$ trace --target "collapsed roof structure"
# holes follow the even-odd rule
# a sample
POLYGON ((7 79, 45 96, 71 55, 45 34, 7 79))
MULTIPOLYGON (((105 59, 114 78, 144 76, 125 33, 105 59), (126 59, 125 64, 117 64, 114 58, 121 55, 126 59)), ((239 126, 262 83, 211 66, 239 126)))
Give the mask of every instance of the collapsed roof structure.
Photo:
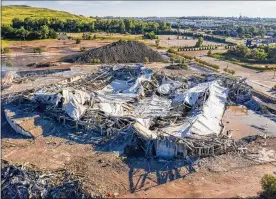
MULTIPOLYGON (((28 93, 28 99, 24 102, 51 116, 56 118, 59 122, 80 130, 97 132, 104 136, 125 136, 129 138, 126 143, 124 153, 129 154, 140 148, 146 156, 156 156, 164 158, 170 158, 179 157, 184 158, 191 155, 202 156, 219 153, 238 148, 232 139, 222 135, 223 127, 221 120, 229 97, 233 99, 238 100, 250 98, 250 88, 242 81, 215 74, 207 75, 201 78, 194 77, 167 76, 147 68, 140 64, 132 66, 111 66, 102 67, 98 73, 87 75, 74 81, 61 84, 46 86, 40 89, 28 93)), ((28 136, 33 136, 29 133, 24 131, 14 122, 11 114, 6 109, 5 113, 7 120, 16 131, 28 136)))

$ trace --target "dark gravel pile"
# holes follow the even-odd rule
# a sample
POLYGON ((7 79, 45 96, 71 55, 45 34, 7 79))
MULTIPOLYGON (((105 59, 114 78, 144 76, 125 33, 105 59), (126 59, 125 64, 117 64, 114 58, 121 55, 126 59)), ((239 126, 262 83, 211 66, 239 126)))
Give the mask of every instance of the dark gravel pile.
POLYGON ((149 57, 148 58, 150 62, 160 62, 164 61, 163 57, 156 51, 152 49, 143 43, 136 41, 119 41, 99 48, 91 49, 87 51, 67 56, 62 58, 61 61, 67 62, 88 63, 93 59, 100 59, 100 63, 142 63, 145 61, 145 57, 149 57))
POLYGON ((82 189, 81 183, 65 171, 48 171, 44 172, 24 167, 25 166, 17 166, 9 164, 7 161, 2 160, 1 179, 1 198, 18 199, 26 199, 33 198, 31 199, 64 198, 93 198, 85 193, 82 189))

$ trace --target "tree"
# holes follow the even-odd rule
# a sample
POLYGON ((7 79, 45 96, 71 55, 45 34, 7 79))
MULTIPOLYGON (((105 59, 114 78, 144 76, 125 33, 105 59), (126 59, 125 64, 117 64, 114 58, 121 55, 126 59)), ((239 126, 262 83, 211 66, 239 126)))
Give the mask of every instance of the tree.
POLYGON ((251 55, 250 53, 251 58, 259 60, 263 60, 267 58, 268 55, 267 54, 264 50, 265 49, 255 48, 251 50, 251 55))
POLYGON ((19 38, 24 39, 24 41, 28 33, 28 31, 24 29, 23 25, 21 28, 20 26, 20 30, 19 28, 16 32, 19 38))
POLYGON ((124 33, 126 32, 125 25, 123 21, 121 20, 120 19, 119 28, 119 32, 123 34, 124 33))
POLYGON ((261 35, 262 39, 266 34, 266 28, 263 26, 262 25, 260 29, 259 27, 259 35, 261 35))
POLYGON ((49 29, 49 32, 48 37, 51 38, 56 39, 58 36, 57 32, 54 31, 54 29, 49 29))
POLYGON ((152 39, 150 40, 154 39, 158 39, 158 35, 157 37, 153 31, 152 31, 148 33, 143 34, 145 35, 143 36, 148 39, 152 39))
POLYGON ((49 33, 49 29, 47 25, 44 25, 40 27, 41 37, 41 39, 45 39, 48 38, 49 33))
POLYGON ((195 47, 200 47, 203 43, 204 40, 203 37, 199 37, 198 41, 196 42, 195 47))
POLYGON ((244 36, 245 32, 245 28, 243 27, 238 27, 237 32, 239 36, 240 37, 244 36))
POLYGON ((272 46, 274 47, 269 47, 268 50, 267 55, 268 53, 268 57, 272 59, 276 59, 276 46, 272 46))
POLYGON ((238 57, 242 57, 244 58, 249 56, 251 52, 251 50, 244 45, 239 45, 235 47, 236 48, 230 49, 228 51, 228 53, 232 54, 238 57))
POLYGON ((157 49, 160 47, 160 39, 156 39, 155 42, 157 49))

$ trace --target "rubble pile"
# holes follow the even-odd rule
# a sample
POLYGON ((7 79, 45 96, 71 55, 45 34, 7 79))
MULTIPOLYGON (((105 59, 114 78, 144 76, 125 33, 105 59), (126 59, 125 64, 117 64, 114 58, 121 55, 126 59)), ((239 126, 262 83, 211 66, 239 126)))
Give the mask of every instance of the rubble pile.
POLYGON ((124 41, 120 40, 120 41, 101 47, 93 49, 88 50, 88 51, 75 54, 66 56, 62 58, 62 61, 67 62, 87 63, 91 63, 91 59, 100 59, 100 63, 141 63, 145 62, 146 56, 150 62, 161 62, 165 59, 156 51, 152 49, 143 43, 136 41, 124 41))
POLYGON ((12 165, 8 162, 2 159, 1 164, 2 165, 1 172, 1 183, 2 187, 1 190, 1 194, 2 198, 18 199, 18 198, 22 199, 35 198, 33 199, 44 198, 93 198, 89 194, 85 193, 80 182, 72 177, 65 171, 53 171, 49 172, 45 171, 44 172, 32 169, 22 165, 18 166, 12 165))
POLYGON ((132 149, 142 148, 146 156, 156 156, 166 158, 194 156, 205 156, 224 153, 230 150, 239 151, 239 147, 232 139, 221 135, 224 129, 221 120, 229 96, 232 100, 243 101, 248 98, 249 89, 242 80, 220 75, 211 74, 199 77, 195 76, 182 77, 176 76, 167 76, 163 73, 156 72, 139 64, 131 66, 116 65, 112 67, 108 66, 102 67, 98 73, 88 75, 73 82, 47 86, 28 94, 29 106, 39 107, 40 111, 56 119, 65 126, 79 130, 96 132, 103 136, 124 136, 128 138, 127 144, 128 151, 136 151, 132 149))

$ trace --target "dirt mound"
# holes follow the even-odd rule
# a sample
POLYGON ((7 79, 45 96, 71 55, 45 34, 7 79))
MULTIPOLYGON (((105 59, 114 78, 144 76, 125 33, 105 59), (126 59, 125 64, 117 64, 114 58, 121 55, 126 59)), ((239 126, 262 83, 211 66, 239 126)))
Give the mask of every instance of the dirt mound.
POLYGON ((100 63, 143 63, 147 56, 150 62, 161 62, 165 59, 156 51, 147 46, 143 43, 136 41, 119 41, 108 45, 101 47, 93 49, 88 50, 88 51, 67 56, 62 58, 62 61, 66 62, 70 62, 89 63, 96 59, 100 59, 100 63))

